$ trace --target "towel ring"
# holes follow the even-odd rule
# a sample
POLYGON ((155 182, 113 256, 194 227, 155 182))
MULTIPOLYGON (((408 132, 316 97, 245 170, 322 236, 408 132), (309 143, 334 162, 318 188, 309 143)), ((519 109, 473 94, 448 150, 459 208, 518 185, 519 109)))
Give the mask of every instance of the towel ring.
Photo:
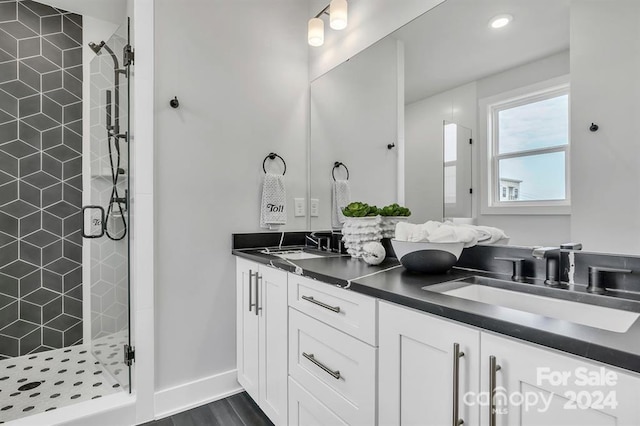
POLYGON ((283 177, 286 173, 287 168, 285 160, 280 156, 277 154, 272 152, 267 155, 263 161, 263 170, 265 174, 267 173, 265 165, 267 160, 267 159, 274 160, 278 157, 282 162, 284 166, 283 177))
POLYGON ((332 171, 332 176, 334 181, 336 181, 335 174, 335 170, 341 166, 346 170, 347 176, 347 180, 349 180, 349 171, 345 164, 341 162, 335 162, 332 171))

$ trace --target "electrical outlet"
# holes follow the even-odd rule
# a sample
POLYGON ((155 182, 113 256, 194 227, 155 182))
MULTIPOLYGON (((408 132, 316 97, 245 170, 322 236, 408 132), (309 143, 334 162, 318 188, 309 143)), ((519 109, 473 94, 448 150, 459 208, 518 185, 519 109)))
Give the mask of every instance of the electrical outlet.
POLYGON ((304 217, 306 214, 305 202, 305 198, 295 198, 294 201, 294 216, 297 217, 304 217))
POLYGON ((310 213, 311 217, 318 217, 319 215, 319 199, 311 199, 310 208, 310 213))

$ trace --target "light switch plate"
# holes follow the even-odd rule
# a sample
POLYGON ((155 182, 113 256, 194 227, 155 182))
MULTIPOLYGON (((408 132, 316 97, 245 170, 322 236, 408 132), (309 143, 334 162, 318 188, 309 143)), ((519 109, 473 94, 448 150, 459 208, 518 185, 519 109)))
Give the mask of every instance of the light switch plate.
POLYGON ((305 198, 295 198, 294 201, 294 216, 297 217, 302 217, 306 216, 305 198))
POLYGON ((319 199, 313 199, 312 197, 310 205, 310 216, 313 217, 318 217, 319 215, 319 199))

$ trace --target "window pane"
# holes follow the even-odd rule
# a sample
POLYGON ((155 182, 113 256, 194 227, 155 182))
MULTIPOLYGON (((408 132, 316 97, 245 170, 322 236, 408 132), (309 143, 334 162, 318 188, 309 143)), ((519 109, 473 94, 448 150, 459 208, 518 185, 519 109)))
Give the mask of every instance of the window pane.
POLYGON ((448 204, 456 204, 456 170, 458 168, 454 165, 452 166, 444 166, 444 202, 448 204))
POLYGON ((565 145, 568 144, 569 130, 568 95, 560 96, 499 111, 498 116, 498 129, 499 133, 498 150, 500 154, 565 145))
POLYGON ((444 125, 444 162, 449 162, 456 161, 457 157, 457 125, 452 123, 444 125))
POLYGON ((565 184, 565 152, 555 152, 544 154, 526 156, 499 160, 499 191, 500 201, 526 201, 549 200, 562 200, 566 199, 565 184))

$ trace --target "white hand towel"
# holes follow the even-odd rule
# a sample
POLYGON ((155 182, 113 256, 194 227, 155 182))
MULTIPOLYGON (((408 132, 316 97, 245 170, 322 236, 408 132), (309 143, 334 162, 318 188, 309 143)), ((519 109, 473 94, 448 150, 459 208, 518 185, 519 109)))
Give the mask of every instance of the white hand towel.
POLYGON ((488 226, 477 226, 477 229, 490 235, 489 239, 482 241, 484 243, 489 244, 493 244, 499 241, 510 238, 502 229, 488 226))
POLYGON ((347 206, 350 202, 351 197, 349 184, 347 180, 337 180, 332 183, 332 228, 336 229, 341 228, 345 220, 342 209, 347 206))
POLYGON ((260 227, 265 228, 270 228, 275 225, 285 225, 287 217, 286 208, 286 192, 284 180, 284 176, 270 173, 266 173, 265 176, 263 186, 261 208, 260 223, 260 227))

